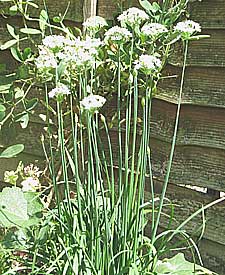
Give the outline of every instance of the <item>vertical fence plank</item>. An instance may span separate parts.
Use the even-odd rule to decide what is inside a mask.
[[[84,21],[91,16],[93,16],[97,15],[97,0],[84,0],[83,9],[83,15]]]

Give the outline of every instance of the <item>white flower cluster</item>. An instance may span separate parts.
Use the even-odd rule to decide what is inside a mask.
[[[80,37],[78,38],[70,39],[60,35],[52,35],[44,38],[43,41],[43,45],[39,46],[39,55],[36,59],[35,63],[38,70],[42,72],[48,69],[55,69],[59,64],[61,60],[64,60],[67,65],[66,69],[68,69],[69,65],[73,64],[73,69],[83,66],[89,66],[94,64],[98,51],[99,47],[104,43],[98,39],[87,37],[84,41]]]
[[[57,61],[56,57],[53,52],[51,52],[48,48],[41,46],[39,48],[39,55],[36,59],[35,62],[37,69],[41,70],[55,68],[57,67]]]
[[[92,95],[94,94],[90,95],[86,97],[82,100],[80,102],[81,107],[86,110],[91,111],[95,111],[100,108],[105,104],[106,100],[104,97],[97,95]]]
[[[132,7],[125,11],[120,15],[118,16],[118,20],[119,20],[122,26],[127,25],[133,27],[134,25],[138,25],[145,21],[149,19],[149,17],[146,12],[135,7]]]
[[[74,45],[70,46],[66,46],[64,50],[64,57],[65,61],[76,66],[80,68],[84,66],[92,66],[96,63],[95,62],[98,52],[99,47],[103,44],[100,39],[93,38],[89,37],[88,37],[84,40],[79,39],[81,38],[76,38],[74,41]]]
[[[38,178],[42,172],[40,171],[38,167],[33,164],[31,164],[29,165],[24,167],[23,171],[25,176],[31,177],[35,177]]]
[[[160,59],[156,57],[151,55],[144,54],[139,57],[139,58],[135,63],[135,69],[137,70],[141,70],[145,73],[147,74],[151,74],[151,73],[156,71],[160,68],[161,64],[162,64]]]
[[[70,94],[70,90],[69,89],[65,84],[59,83],[58,83],[56,87],[50,91],[48,95],[49,95],[50,98],[54,98],[55,97],[57,99],[61,99],[64,95],[68,95]]]
[[[117,26],[115,26],[111,28],[105,33],[105,40],[107,41],[111,40],[110,41],[118,43],[125,42],[129,40],[132,36],[131,32],[124,28]]]
[[[65,45],[67,44],[68,40],[65,36],[59,35],[48,35],[50,36],[46,36],[42,41],[42,44],[46,47],[54,51],[54,50],[59,51],[57,50],[62,50]]]
[[[83,24],[84,27],[91,30],[99,30],[104,27],[108,25],[106,21],[103,17],[97,16],[92,16],[88,18]]]
[[[36,190],[40,187],[40,183],[38,179],[37,178],[29,177],[27,178],[21,182],[22,187],[22,191],[25,192],[33,192],[38,191]]]
[[[196,32],[201,32],[201,28],[200,24],[195,22],[191,20],[187,20],[182,22],[177,23],[177,24],[174,28],[174,30],[179,32],[184,33],[191,35]]]
[[[168,32],[168,30],[164,25],[157,23],[149,23],[147,24],[146,24],[142,27],[141,32],[145,35],[147,36],[156,37],[161,34],[164,33]]]

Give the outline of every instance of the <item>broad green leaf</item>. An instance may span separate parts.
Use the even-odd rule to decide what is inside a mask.
[[[16,60],[20,62],[22,61],[22,59],[21,54],[17,48],[13,47],[11,47],[10,50],[12,55],[15,59]]]
[[[212,272],[205,268],[196,264],[186,261],[186,260],[183,253],[178,253],[177,255],[170,259],[166,259],[162,261],[158,261],[155,271],[157,275],[166,275],[164,274],[171,275],[189,275],[193,274],[198,275],[199,274],[209,275],[213,274]]]
[[[30,110],[34,109],[38,102],[38,99],[37,98],[33,98],[31,99],[26,101],[25,105],[26,109],[26,111],[32,111]]]
[[[152,7],[152,4],[147,0],[139,0],[140,4],[147,12],[151,11]]]
[[[0,155],[0,158],[10,158],[14,157],[20,153],[24,150],[24,145],[22,144],[15,144],[17,145],[13,145],[4,150]]]
[[[11,84],[2,84],[4,85],[0,85],[0,93],[8,93],[11,87]]]
[[[28,238],[26,234],[24,229],[22,228],[21,228],[17,230],[11,230],[7,232],[4,238],[1,242],[1,243],[5,248],[10,249],[22,250],[27,248],[27,240]]]
[[[18,87],[15,89],[15,99],[19,99],[23,97],[24,95],[24,90]]]
[[[15,119],[15,121],[20,123],[21,127],[24,129],[28,126],[29,120],[29,114],[27,112],[23,112],[25,113],[20,114],[19,118]]]
[[[0,224],[3,226],[8,228],[18,226],[18,227],[23,226],[23,224],[29,220],[29,217],[27,211],[27,202],[21,189],[17,187],[7,187],[3,189],[3,190],[0,194]]]
[[[0,112],[5,112],[6,110],[5,106],[2,104],[0,104]]]
[[[2,45],[0,47],[1,50],[5,50],[11,47],[17,43],[19,41],[15,39],[11,40],[10,40],[5,43]]]
[[[37,29],[31,28],[21,28],[20,31],[21,32],[25,34],[29,34],[34,35],[41,34],[41,31]]]
[[[0,104],[0,121],[3,121],[1,120],[5,117],[5,113],[6,109],[4,105]]]
[[[14,14],[17,13],[18,9],[17,5],[14,5],[10,7],[9,10],[10,12]]]
[[[41,30],[43,33],[46,27],[46,23],[48,19],[48,15],[46,11],[44,10],[43,9],[40,13],[39,24]]]
[[[39,194],[35,192],[26,192],[25,191],[24,196],[27,201],[28,205],[28,215],[31,216],[36,215],[34,214],[40,213],[43,209],[43,205],[39,197]]]
[[[14,27],[8,24],[7,25],[7,29],[10,34],[14,39],[18,40],[19,39],[19,35],[17,35],[16,36]]]
[[[23,56],[23,60],[25,60],[31,56],[31,48],[28,47],[24,49]]]

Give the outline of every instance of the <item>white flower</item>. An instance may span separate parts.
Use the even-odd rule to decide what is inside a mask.
[[[29,177],[27,178],[21,182],[22,187],[22,191],[25,192],[34,192],[38,189],[40,184],[38,179],[31,177]]]
[[[42,44],[50,49],[55,50],[63,49],[64,45],[67,43],[67,39],[64,36],[60,35],[51,35],[47,36],[43,39]]]
[[[139,58],[140,59],[135,62],[135,69],[138,70],[142,70],[144,73],[149,74],[155,71],[160,68],[161,64],[162,64],[160,59],[156,57],[151,55],[144,54],[139,57]]]
[[[148,19],[149,19],[149,17],[145,11],[144,13],[144,11],[134,7],[132,7],[125,11],[120,15],[119,15],[117,19],[121,22],[122,25],[125,25],[132,26],[140,24],[144,21]]]
[[[83,24],[83,26],[87,28],[87,29],[94,30],[92,29],[97,30],[98,30],[108,25],[106,21],[103,17],[97,16],[92,16],[88,18]]]
[[[31,164],[29,165],[25,167],[24,167],[23,171],[24,169],[24,175],[28,176],[29,177],[33,177],[38,178],[42,172],[38,170],[40,169],[39,168],[33,164]]]
[[[75,42],[73,46],[66,46],[64,50],[65,54],[65,61],[77,66],[77,67],[88,66],[92,66],[95,64],[95,60],[97,56],[99,47],[103,44],[101,40],[89,37],[87,37],[84,41],[79,38],[76,39],[76,44]]]
[[[49,95],[50,98],[57,97],[55,98],[62,97],[65,95],[69,95],[70,94],[70,90],[69,89],[65,84],[59,83],[58,83],[56,87],[50,91],[48,95]]]
[[[36,67],[40,70],[48,68],[56,68],[57,66],[57,60],[54,54],[51,52],[46,48],[42,46],[40,46],[39,55],[36,59],[35,61]]]
[[[80,102],[81,107],[85,109],[86,110],[90,110],[90,111],[99,109],[100,108],[105,104],[106,100],[104,97],[97,95],[90,95],[86,97],[82,100]]]
[[[168,30],[164,25],[157,23],[150,23],[145,25],[144,25],[141,30],[142,33],[147,36],[157,36],[163,33],[168,32]]]
[[[174,30],[179,32],[191,35],[195,32],[201,32],[201,28],[200,24],[197,23],[191,20],[187,20],[182,22],[177,23],[177,24],[174,28]]]
[[[124,28],[117,26],[115,26],[111,28],[105,33],[105,39],[106,41],[110,40],[114,42],[123,42],[129,40],[132,36],[131,32]]]

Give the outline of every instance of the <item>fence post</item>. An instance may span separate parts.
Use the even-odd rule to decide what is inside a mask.
[[[93,16],[97,15],[97,0],[84,0],[83,11],[83,19],[85,22],[88,17]]]

